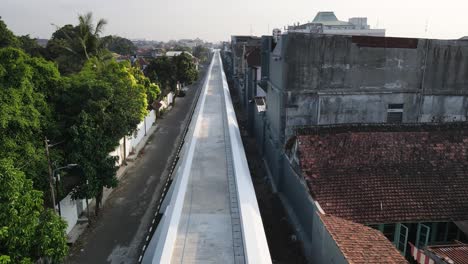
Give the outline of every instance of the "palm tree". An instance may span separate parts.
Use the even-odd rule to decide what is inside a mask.
[[[103,30],[108,21],[100,19],[96,25],[93,24],[93,16],[91,12],[86,13],[86,14],[78,16],[79,23],[77,26],[67,25],[61,28],[58,28],[52,37],[52,40],[56,40],[58,45],[83,61],[89,60],[93,56],[99,56],[103,48],[103,44],[100,38],[100,34]]]
[[[99,36],[103,31],[104,27],[107,23],[107,21],[101,18],[94,27],[93,21],[93,17],[91,12],[89,12],[84,15],[79,15],[78,19],[79,19],[78,31],[77,37],[84,56],[88,61],[91,55],[98,56],[103,47],[102,43]]]
[[[47,46],[48,53],[51,59],[56,61],[62,74],[68,74],[78,72],[82,67],[86,61],[95,56],[103,60],[107,59],[104,44],[100,36],[107,22],[106,20],[100,19],[95,26],[93,20],[93,16],[91,12],[78,16],[79,24],[75,26],[71,25],[66,25],[60,28],[58,26],[56,31],[53,35]]]

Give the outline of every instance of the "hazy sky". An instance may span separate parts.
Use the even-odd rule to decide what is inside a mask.
[[[346,21],[351,16],[367,16],[371,27],[387,28],[387,36],[442,38],[457,38],[468,35],[468,0],[384,0],[234,0],[69,0],[0,0],[0,16],[17,35],[29,34],[33,37],[48,38],[55,29],[52,25],[77,24],[77,15],[91,10],[97,18],[105,18],[109,21],[104,34],[114,34],[129,38],[141,38],[157,40],[164,40],[199,37],[211,41],[228,40],[230,35],[237,34],[256,35],[269,34],[274,27],[282,28],[287,25],[298,22],[303,23],[311,21],[318,11],[334,11],[338,18]]]

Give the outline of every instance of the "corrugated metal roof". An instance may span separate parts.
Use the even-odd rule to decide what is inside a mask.
[[[442,260],[443,260],[447,263],[454,264],[468,264],[468,244],[460,243],[458,244],[451,245],[435,246],[431,246],[427,248],[427,250],[433,253]]]

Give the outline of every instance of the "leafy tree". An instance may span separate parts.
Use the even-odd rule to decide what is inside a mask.
[[[11,31],[9,30],[4,22],[0,16],[0,48],[5,47],[18,47],[20,46],[20,42],[19,41]]]
[[[175,63],[169,57],[164,56],[153,60],[152,60],[146,68],[145,73],[152,82],[158,83],[163,90],[163,94],[167,94],[170,91],[175,89],[177,82],[177,78],[176,74],[177,70]]]
[[[73,196],[77,198],[95,197],[97,201],[96,214],[99,210],[99,205],[102,199],[103,187],[115,187],[117,183],[115,176],[116,170],[116,157],[112,157],[108,154],[117,147],[121,138],[133,132],[147,113],[147,101],[145,87],[132,75],[129,63],[118,63],[112,60],[104,62],[94,59],[90,59],[78,74],[72,76],[67,80],[66,95],[63,99],[61,116],[70,125],[67,131],[66,147],[69,154],[67,158],[72,162],[80,164],[85,176],[79,185],[75,188]],[[85,184],[88,179],[89,185]]]
[[[79,16],[78,35],[76,36],[78,40],[80,45],[80,49],[75,50],[75,52],[79,53],[83,56],[88,60],[93,56],[99,56],[101,51],[103,48],[102,43],[99,38],[100,33],[102,33],[104,27],[107,23],[107,21],[103,19],[99,19],[95,27],[93,23],[92,13],[90,12],[86,14]]]
[[[163,56],[151,61],[145,70],[145,73],[152,82],[158,83],[163,90],[163,94],[166,94],[171,91],[175,90],[177,82],[185,83],[186,84],[190,84],[197,79],[198,75],[197,71],[193,62],[193,57],[187,53],[183,52],[181,55],[170,58]]]
[[[109,55],[102,42],[99,37],[108,21],[101,19],[94,26],[92,13],[90,12],[86,14],[78,16],[79,23],[77,26],[67,25],[57,30],[53,35],[48,48],[52,58],[58,63],[61,72],[67,74],[78,72],[82,67],[86,61],[93,57],[105,58],[109,56]]]
[[[109,35],[111,36],[107,36],[102,39],[103,42],[105,47],[112,52],[119,53],[117,54],[124,55],[133,55],[137,52],[137,48],[133,43],[133,42],[125,38]]]
[[[197,58],[203,63],[204,63],[208,60],[209,54],[210,53],[209,49],[202,45],[198,45],[194,47],[193,50],[192,54]]]
[[[148,109],[154,101],[158,98],[161,93],[159,86],[151,81],[148,77],[146,77],[142,71],[137,67],[132,67],[131,69],[131,73],[135,78],[137,82],[137,83],[142,84],[145,89],[147,99]]]
[[[46,259],[54,263],[58,263],[66,256],[68,248],[66,244],[65,230],[66,224],[62,219],[49,209],[43,209],[42,193],[33,189],[31,180],[27,179],[24,174],[13,166],[13,161],[8,159],[0,159],[0,263],[33,263],[40,259]]]
[[[36,39],[32,39],[29,35],[25,35],[18,38],[19,42],[20,42],[20,46],[25,52],[34,57],[46,57],[46,49],[38,44]]]
[[[57,64],[61,73],[65,74],[69,74],[74,73],[79,71],[84,63],[84,59],[74,52],[72,52],[69,50],[72,45],[75,49],[79,49],[77,41],[73,41],[73,37],[77,34],[77,28],[72,25],[65,25],[53,33],[51,38],[48,42],[46,47],[48,59],[54,60]]]
[[[0,52],[0,106],[0,135],[0,150],[0,158],[11,158],[16,166],[26,173],[34,182],[35,187],[41,190],[47,191],[47,171],[43,143],[44,135],[49,131],[55,131],[52,113],[47,101],[51,92],[58,86],[60,76],[54,64],[39,58],[32,58],[20,50],[13,48],[2,48]]]
[[[173,59],[176,66],[177,71],[176,72],[176,77],[179,82],[186,84],[190,84],[194,82],[197,78],[198,74],[193,61],[193,57],[191,56],[187,53],[184,52],[178,56],[175,56]]]

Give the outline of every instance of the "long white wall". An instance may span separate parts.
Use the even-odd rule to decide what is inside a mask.
[[[128,157],[130,153],[136,151],[142,141],[156,120],[156,113],[152,109],[140,124],[138,124],[137,129],[133,135],[128,137],[127,136],[125,141],[124,138],[121,139],[119,145],[113,152],[109,153],[110,156],[115,156],[120,157],[116,163],[117,166],[122,166],[124,159]],[[71,231],[76,224],[80,215],[82,211],[86,209],[86,203],[84,199],[73,200],[70,194],[60,201],[61,216],[67,223],[67,228],[66,230],[67,234]],[[126,147],[123,145],[126,144]]]
[[[127,137],[120,140],[119,144],[113,152],[109,153],[110,156],[117,156],[118,158],[116,165],[121,166],[123,162],[131,153],[136,151],[138,145],[142,140],[156,120],[156,114],[154,110],[151,110],[142,122],[137,125],[137,128],[133,135]]]

